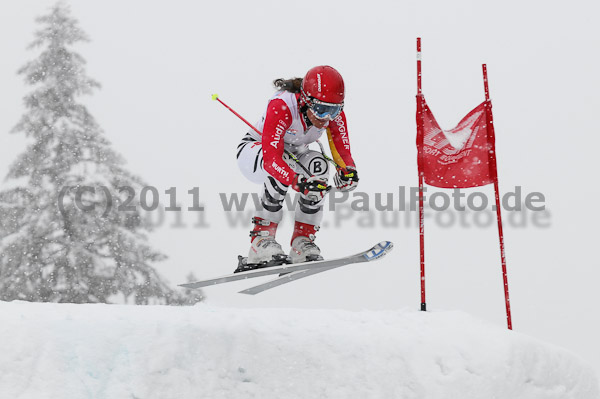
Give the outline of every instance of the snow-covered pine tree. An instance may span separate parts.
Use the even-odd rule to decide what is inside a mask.
[[[26,112],[12,131],[24,134],[33,141],[11,166],[7,178],[12,187],[0,193],[0,299],[81,303],[110,302],[124,296],[126,302],[180,304],[194,302],[184,294],[172,290],[153,268],[152,263],[162,260],[164,256],[150,247],[144,233],[149,227],[140,216],[139,200],[135,199],[128,203],[130,210],[123,211],[122,206],[129,194],[121,187],[132,187],[137,194],[144,183],[124,168],[124,161],[111,147],[100,127],[84,105],[77,100],[80,95],[89,94],[100,84],[86,76],[84,59],[72,49],[74,44],[89,40],[64,3],[57,3],[48,14],[37,19],[42,28],[36,32],[31,48],[40,50],[39,55],[18,71],[34,89],[24,99]],[[76,206],[77,189],[84,186],[97,187],[96,192],[85,192],[82,199],[88,211]]]

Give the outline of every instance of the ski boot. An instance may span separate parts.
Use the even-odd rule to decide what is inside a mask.
[[[250,232],[251,240],[251,245],[247,259],[238,255],[238,266],[234,273],[236,273],[266,267],[281,265],[285,263],[290,263],[288,256],[284,253],[280,244],[275,240],[275,236],[278,225],[277,223],[271,222],[257,217],[253,217],[252,222],[256,227]]]
[[[320,254],[320,249],[314,242],[316,232],[319,230],[320,227],[295,221],[294,231],[291,242],[290,258],[292,263],[299,263],[313,261],[323,260]]]

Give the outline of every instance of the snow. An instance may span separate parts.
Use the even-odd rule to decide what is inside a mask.
[[[0,302],[0,313],[4,316],[0,328],[0,397],[5,398],[384,398],[425,399],[429,398],[592,399],[600,397],[597,378],[592,368],[572,353],[519,333],[506,330],[458,311],[421,312],[409,310],[352,312],[339,310],[249,309],[222,308],[204,304],[188,307],[49,304],[18,302]]]
[[[458,131],[454,132],[450,130],[442,130],[445,137],[451,146],[457,151],[461,150],[464,146],[467,140],[473,132],[470,128],[467,127]]]
[[[483,111],[480,111],[463,120],[453,129],[447,130],[440,129],[448,142],[454,149],[456,151],[443,151],[449,155],[453,154],[461,150],[465,145],[468,140],[474,141],[475,137],[472,137],[473,130],[471,128],[482,115]],[[431,132],[427,135],[429,139],[434,136],[438,132]],[[444,146],[447,144],[443,141],[437,145],[440,146]]]

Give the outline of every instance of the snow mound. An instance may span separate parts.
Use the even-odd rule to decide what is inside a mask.
[[[261,309],[230,309],[200,305],[184,308],[179,307],[10,303],[0,303],[0,398],[211,398],[368,398],[437,399],[452,398],[595,399],[600,397],[597,378],[593,370],[576,356],[564,350],[483,322],[461,312],[373,311],[354,312],[335,310]]]

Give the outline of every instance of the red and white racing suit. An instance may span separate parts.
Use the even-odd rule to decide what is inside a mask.
[[[333,159],[342,167],[350,166],[355,167],[351,154],[345,115],[343,111],[332,121],[319,130],[313,125],[308,126],[300,109],[300,94],[280,90],[270,99],[265,112],[260,120],[255,126],[263,135],[251,130],[245,135],[238,147],[237,157],[240,170],[251,181],[265,186],[262,195],[262,205],[264,209],[258,213],[258,217],[277,223],[282,219],[284,198],[297,173],[306,175],[305,171],[287,155],[286,151],[292,152],[311,174],[327,180],[329,173],[329,165],[320,152],[309,149],[309,144],[316,142],[326,131]],[[295,221],[319,226],[323,216],[323,200],[316,202],[308,200],[304,195],[300,195],[299,202],[295,212]]]

